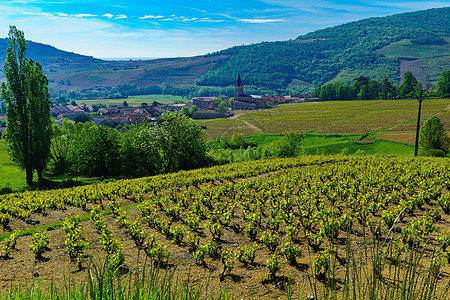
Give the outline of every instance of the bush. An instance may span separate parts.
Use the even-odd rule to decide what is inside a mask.
[[[438,149],[430,149],[425,151],[421,153],[420,152],[420,156],[429,157],[446,157],[446,153],[442,150]]]
[[[13,192],[11,188],[10,188],[8,184],[5,186],[0,188],[0,195],[2,195],[6,194],[11,193]]]
[[[33,253],[34,253],[36,259],[37,258],[42,258],[42,254],[47,250],[47,247],[50,241],[50,237],[48,236],[46,231],[37,231],[36,233],[32,235],[32,243],[30,244],[30,248]]]

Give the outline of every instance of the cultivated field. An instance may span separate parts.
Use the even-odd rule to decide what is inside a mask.
[[[128,98],[118,99],[106,99],[88,100],[84,100],[78,101],[87,105],[100,104],[109,105],[113,104],[118,105],[122,105],[125,100],[129,105],[139,106],[143,103],[150,105],[155,101],[165,104],[171,104],[177,101],[188,101],[180,96],[168,95],[143,95],[141,96],[129,96]]]
[[[118,267],[117,279],[139,272],[136,266],[160,264],[161,272],[174,272],[184,282],[203,287],[204,297],[225,291],[236,298],[304,298],[312,294],[317,299],[333,298],[384,299],[416,299],[446,297],[450,278],[450,233],[447,228],[450,221],[450,163],[448,159],[426,158],[399,158],[332,156],[305,156],[298,158],[265,160],[228,165],[139,179],[102,183],[70,189],[12,194],[0,197],[1,219],[3,223],[2,250],[5,259],[1,261],[0,287],[3,292],[18,284],[35,285],[42,280],[40,291],[46,291],[50,279],[59,284],[70,279],[79,285],[86,280],[89,262],[106,257],[111,258],[106,267],[114,271]],[[31,237],[22,235],[49,228],[50,242],[36,258],[30,250]],[[18,232],[15,248],[11,246],[12,232]]]
[[[271,109],[256,111],[248,111],[237,115],[237,118],[248,122],[255,126],[265,133],[304,132],[335,134],[393,131],[414,131],[418,105],[418,100],[367,100],[365,101],[340,101],[309,103],[289,104],[281,105]],[[422,113],[423,123],[430,115],[438,115],[446,126],[446,130],[450,131],[448,112],[450,108],[450,99],[424,100],[422,107]],[[234,126],[235,120],[221,119],[215,121],[214,131],[215,135],[221,132],[227,132]],[[241,127],[233,127],[239,130]]]

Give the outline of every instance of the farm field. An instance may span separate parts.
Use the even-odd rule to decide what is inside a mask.
[[[414,145],[415,143],[416,132],[389,132],[385,133],[381,133],[376,135],[377,138],[394,141],[401,142],[409,144]]]
[[[226,136],[231,137],[235,132],[239,132],[247,136],[251,135],[257,132],[255,129],[251,128],[245,123],[241,120],[237,118],[230,118],[226,119],[221,119],[199,120],[195,120],[195,123],[201,126],[206,126],[206,133],[209,139],[211,140],[215,139],[221,135],[221,134],[225,134]]]
[[[1,236],[2,255],[9,257],[0,261],[0,287],[3,292],[22,283],[39,284],[44,291],[52,279],[54,284],[71,277],[77,284],[86,280],[88,261],[109,257],[108,267],[113,270],[119,266],[123,277],[140,270],[134,267],[143,264],[160,264],[161,271],[172,270],[184,281],[188,280],[195,286],[208,286],[208,295],[212,296],[224,291],[229,295],[240,298],[305,298],[310,295],[317,299],[355,297],[359,299],[398,299],[403,292],[411,299],[446,297],[450,282],[450,233],[447,228],[450,221],[450,163],[448,159],[365,156],[307,156],[285,159],[272,159],[240,163],[131,180],[123,180],[61,190],[30,192],[0,196],[3,226]],[[49,228],[50,242],[36,259],[30,249],[31,237],[27,234]],[[18,231],[15,248],[9,247],[12,233]],[[85,245],[69,255],[67,245]]]
[[[118,99],[108,99],[86,100],[80,100],[79,103],[81,104],[83,103],[87,105],[100,104],[111,105],[109,104],[121,105],[125,100],[129,105],[138,106],[142,103],[146,103],[150,105],[155,101],[165,104],[171,104],[177,101],[183,101],[187,102],[188,100],[184,99],[180,96],[168,95],[144,95],[140,96],[129,96],[128,98]]]
[[[414,131],[418,105],[418,100],[366,100],[364,101],[335,101],[310,103],[284,104],[271,109],[256,111],[247,111],[237,115],[236,118],[249,122],[265,133],[306,132],[333,134],[342,134],[391,131]],[[422,105],[422,123],[431,115],[441,116],[441,120],[445,124],[446,130],[450,131],[450,120],[449,116],[450,106],[450,99],[433,99],[424,101]],[[214,126],[214,134],[217,135],[220,131],[226,133],[230,132],[231,122],[236,122],[228,119],[215,120],[216,125],[222,123],[221,128]],[[247,128],[237,127],[239,131]]]

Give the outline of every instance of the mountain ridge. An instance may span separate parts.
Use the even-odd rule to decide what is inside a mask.
[[[450,69],[450,7],[446,7],[360,20],[339,25],[311,32],[288,41],[264,42],[248,45],[236,46],[209,54],[192,57],[166,58],[150,60],[116,61],[107,61],[79,54],[59,50],[52,46],[29,41],[27,56],[39,61],[49,79],[52,93],[84,92],[89,93],[110,90],[119,85],[134,88],[144,88],[153,87],[160,92],[166,86],[202,88],[211,87],[224,88],[234,84],[237,74],[241,74],[245,84],[254,90],[263,92],[302,92],[332,81],[349,82],[361,75],[376,79],[387,77],[393,82],[400,83],[404,71],[411,67],[414,74],[419,74],[422,82],[436,83],[441,72]],[[6,39],[0,39],[0,60],[5,60]]]

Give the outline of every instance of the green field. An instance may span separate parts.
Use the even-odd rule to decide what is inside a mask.
[[[0,189],[7,186],[14,190],[20,189],[26,185],[25,173],[16,166],[10,159],[6,149],[5,141],[0,139]]]
[[[177,101],[183,101],[187,102],[189,100],[184,99],[180,96],[168,95],[142,95],[140,96],[129,96],[128,98],[118,99],[107,99],[85,100],[79,101],[80,104],[92,105],[95,104],[103,104],[108,105],[112,104],[121,105],[125,100],[129,105],[138,106],[142,103],[146,103],[150,105],[155,101],[165,104],[171,104]]]

